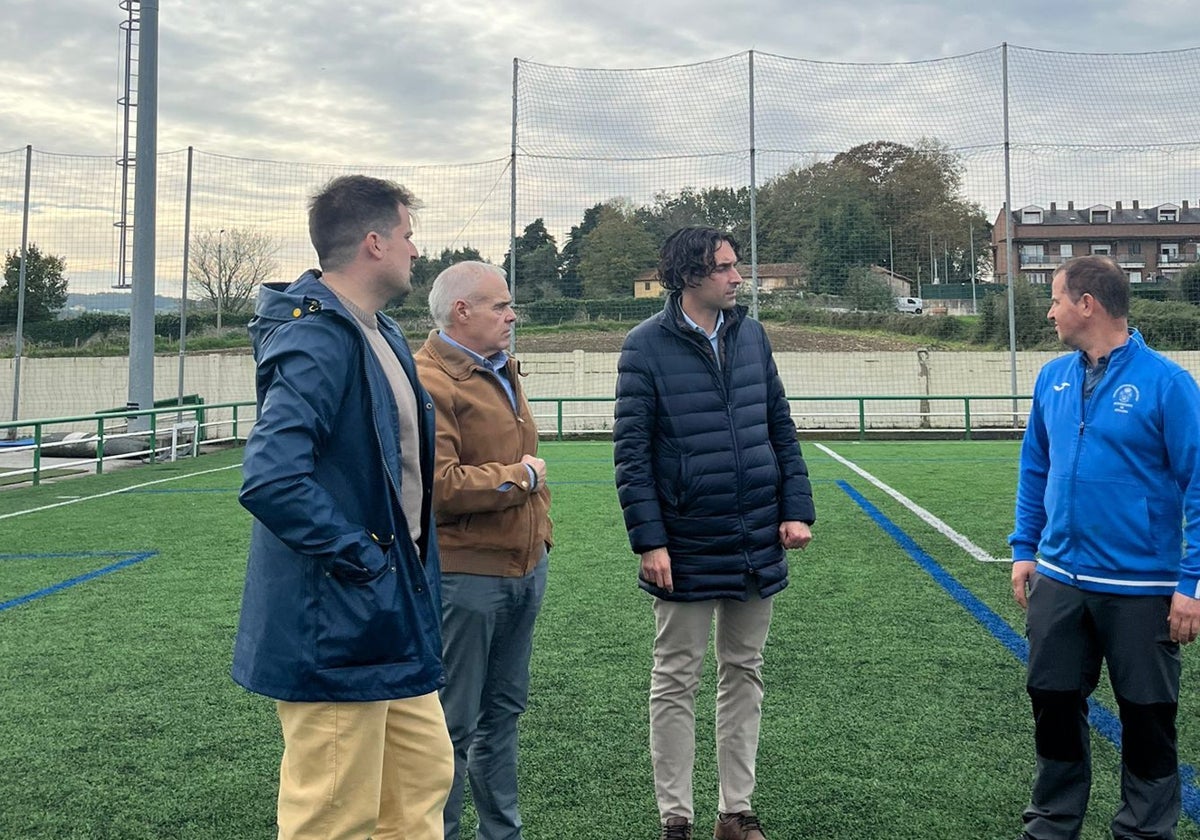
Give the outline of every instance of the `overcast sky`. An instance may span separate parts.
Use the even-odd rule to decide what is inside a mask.
[[[558,3],[550,0],[428,2],[279,0],[160,0],[160,152],[191,146],[209,153],[274,160],[356,164],[467,163],[508,155],[513,57],[545,64],[621,69],[706,61],[750,49],[802,59],[843,62],[922,61],[994,48],[1004,41],[1022,47],[1083,52],[1137,52],[1188,48],[1200,43],[1192,1],[1160,0],[1151,6],[1131,0],[1046,0],[963,4],[961,0],[821,2],[777,0],[730,4],[699,0],[654,0]],[[37,151],[112,156],[118,149],[119,28],[123,15],[116,0],[4,0],[0,26],[0,152],[32,144]]]

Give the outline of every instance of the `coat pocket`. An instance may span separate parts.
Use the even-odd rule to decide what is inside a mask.
[[[316,657],[318,669],[367,666],[407,661],[416,655],[411,646],[412,633],[406,631],[406,619],[410,618],[399,597],[396,567],[396,553],[394,548],[384,556],[384,572],[363,581],[348,580],[335,574],[323,576],[317,595]]]

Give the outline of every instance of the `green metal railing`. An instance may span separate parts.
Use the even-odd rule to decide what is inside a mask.
[[[921,418],[929,419],[934,416],[929,403],[957,403],[962,405],[962,431],[964,439],[970,440],[974,429],[979,427],[973,424],[972,405],[982,402],[1007,402],[1012,406],[1003,412],[989,412],[994,415],[1000,414],[1012,420],[1002,428],[1019,429],[1022,413],[1018,407],[1020,403],[1028,404],[1033,397],[1026,395],[918,395],[815,395],[793,396],[788,397],[790,403],[848,403],[856,406],[858,438],[864,441],[870,429],[868,422],[868,403],[877,402],[892,403],[905,402],[917,402],[920,408],[916,415],[918,422],[916,429],[928,428],[932,431],[949,431],[954,430],[921,425]],[[616,397],[529,397],[531,403],[555,403],[555,440],[564,439],[564,403],[613,403]]]
[[[74,461],[60,467],[94,464],[95,474],[103,474],[105,459],[144,457],[153,464],[164,447],[160,442],[161,418],[165,415],[181,419],[186,416],[194,418],[196,430],[194,439],[197,444],[202,437],[209,443],[239,439],[246,408],[250,409],[253,418],[255,402],[203,403],[186,403],[181,405],[171,401],[172,405],[141,410],[114,410],[83,415],[0,422],[0,440],[15,440],[19,433],[31,434],[29,446],[9,446],[0,450],[7,453],[32,452],[32,466],[0,472],[0,479],[27,474],[34,485],[40,484],[43,472],[42,460],[47,450],[70,443],[95,443],[96,455]],[[77,427],[87,425],[94,428],[94,435],[75,441],[47,441],[47,430],[60,426]],[[106,456],[106,443],[115,439],[142,439],[146,439],[146,449]],[[110,425],[117,420],[135,421],[145,417],[149,428],[132,430],[126,422],[120,430]],[[230,436],[223,438],[208,437],[205,426],[230,426]],[[230,410],[230,417],[216,420],[211,419],[224,410]]]
[[[47,429],[57,426],[93,425],[96,448],[96,455],[60,467],[94,463],[94,471],[99,475],[104,469],[106,442],[116,438],[146,438],[146,449],[106,456],[113,460],[144,456],[153,464],[164,447],[159,441],[163,415],[196,417],[195,443],[203,437],[210,443],[242,439],[241,426],[254,424],[257,407],[253,401],[172,405],[143,410],[132,410],[20,421],[0,422],[0,439],[12,439],[18,431],[31,430],[32,436],[27,447],[9,447],[0,452],[27,451],[32,452],[32,467],[0,472],[0,479],[26,474],[35,486],[41,482],[43,472],[42,455],[62,441],[46,441]],[[1007,403],[1005,411],[992,410],[986,414],[1004,417],[1008,422],[987,427],[1020,430],[1023,413],[1019,406],[1027,406],[1033,397],[1026,395],[918,395],[809,395],[788,397],[790,403],[846,403],[847,411],[825,416],[854,417],[858,440],[866,440],[870,432],[884,433],[905,431],[958,432],[968,441],[980,427],[978,403]],[[871,427],[871,403],[893,404],[901,402],[918,403],[918,412],[910,413],[916,420],[915,425],[900,427]],[[565,408],[567,404],[614,403],[615,397],[529,397],[531,404],[554,403],[554,440],[564,440],[567,434]],[[961,425],[933,427],[932,417],[946,417],[947,412],[933,412],[933,404],[961,405],[952,415],[961,417]],[[145,430],[114,429],[105,427],[118,418],[130,420],[147,417],[149,428]],[[204,434],[203,425],[230,426],[230,436],[213,438]],[[227,409],[230,417],[216,420],[210,419]],[[895,411],[883,410],[874,414],[896,415]],[[803,431],[818,432],[823,428],[816,426]],[[602,433],[604,428],[582,432]]]

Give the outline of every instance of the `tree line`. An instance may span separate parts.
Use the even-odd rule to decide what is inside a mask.
[[[862,281],[862,269],[876,264],[915,281],[967,282],[990,273],[990,223],[980,206],[962,197],[962,161],[942,145],[928,140],[913,146],[883,141],[859,145],[826,161],[799,166],[767,181],[756,191],[758,259],[760,263],[795,263],[801,266],[807,291],[840,296]],[[594,299],[631,295],[634,279],[657,264],[657,249],[668,234],[685,225],[703,224],[729,231],[748,251],[750,236],[750,189],[714,187],[659,194],[645,207],[614,199],[591,206],[560,245],[539,217],[526,226],[502,264],[510,273],[515,259],[519,301],[564,298]],[[413,285],[424,290],[440,269],[458,260],[479,258],[476,250],[466,248],[419,260]]]
[[[980,206],[962,196],[962,163],[958,156],[936,141],[922,141],[914,145],[878,141],[857,146],[826,160],[798,166],[767,180],[755,193],[758,262],[796,264],[807,292],[843,297],[855,309],[890,309],[890,291],[867,267],[880,266],[912,281],[965,283],[991,276],[991,225]],[[515,264],[518,303],[630,298],[636,278],[656,265],[658,247],[671,232],[685,225],[702,224],[729,231],[743,246],[742,261],[749,260],[750,188],[711,187],[659,194],[645,206],[614,198],[588,207],[560,244],[540,217],[527,224],[501,263],[511,276]],[[258,284],[278,278],[277,241],[251,230],[224,229],[200,232],[190,240],[189,273],[199,310],[234,315],[251,311]],[[65,256],[45,253],[32,244],[27,253],[26,321],[53,319],[65,303],[67,285]],[[404,304],[423,308],[430,284],[440,271],[458,261],[486,257],[469,245],[419,257],[413,266],[413,292]],[[0,298],[0,324],[15,324],[20,254],[15,250],[6,255]],[[1181,299],[1200,303],[1194,280],[1185,273],[1179,289]]]

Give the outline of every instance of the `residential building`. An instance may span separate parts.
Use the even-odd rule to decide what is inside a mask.
[[[759,291],[768,292],[790,289],[806,289],[807,270],[800,263],[765,263],[758,266]],[[665,290],[657,280],[657,269],[650,269],[636,277],[633,286],[634,298],[658,297],[664,295]],[[746,284],[750,283],[751,271],[749,263],[740,263],[738,269]]]
[[[1142,208],[1136,200],[1127,208],[1119,201],[1112,207],[1103,204],[1077,209],[1070,200],[1063,211],[1052,201],[1047,209],[1033,204],[1014,211],[1010,218],[1013,225],[1012,248],[1016,262],[1015,269],[1032,283],[1049,283],[1054,272],[1061,263],[1075,256],[1102,254],[1112,256],[1128,274],[1131,283],[1158,282],[1174,279],[1183,269],[1197,262],[1197,244],[1200,240],[1200,209],[1190,207],[1186,199],[1179,205],[1169,203]],[[1002,211],[992,229],[992,250],[997,282],[1004,282],[1008,268],[1006,244],[1007,219]]]

